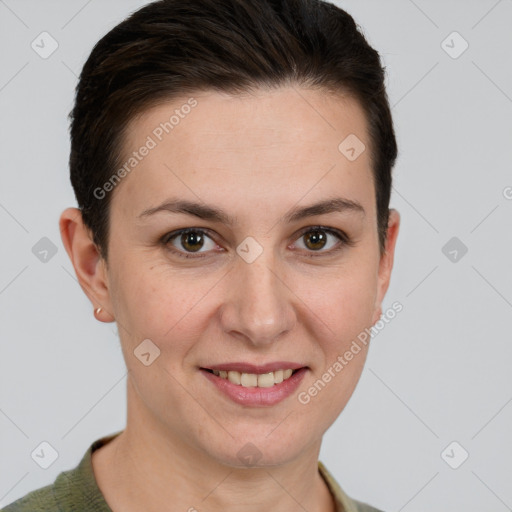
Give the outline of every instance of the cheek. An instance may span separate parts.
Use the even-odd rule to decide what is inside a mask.
[[[375,301],[377,294],[377,277],[370,273],[365,273],[343,280],[339,285],[339,290],[333,300],[333,307],[331,311],[331,317],[335,323],[335,327],[345,335],[355,337],[371,323],[374,310]]]
[[[326,336],[328,351],[339,349],[371,324],[374,311],[378,284],[377,273],[373,266],[368,264],[360,264],[358,265],[346,266],[321,277],[316,282],[310,279],[304,280],[298,280],[295,289],[297,294],[310,309],[317,319],[317,325]]]
[[[175,353],[186,349],[187,342],[195,331],[198,335],[202,328],[197,313],[201,308],[201,303],[213,285],[212,277],[200,278],[186,275],[186,271],[174,272],[164,265],[145,265],[142,261],[132,262],[126,260],[118,266],[115,290],[115,309],[116,319],[125,327],[130,345],[136,344],[147,338],[151,339],[164,351],[165,346],[171,344]]]
[[[317,297],[323,322],[329,326],[328,336],[317,336],[315,341],[321,345],[322,361],[307,383],[301,388],[300,403],[306,405],[304,410],[315,411],[319,416],[318,423],[327,429],[346,406],[356,387],[365,364],[370,342],[368,330],[371,326],[376,294],[376,277],[368,272],[344,277],[343,279],[333,280],[331,288]]]

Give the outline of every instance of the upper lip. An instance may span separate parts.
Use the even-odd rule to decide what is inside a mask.
[[[237,371],[241,373],[248,373],[259,374],[268,373],[279,370],[293,369],[292,370],[303,368],[305,365],[298,363],[286,361],[277,361],[259,365],[243,362],[234,362],[217,364],[201,368],[213,370]]]

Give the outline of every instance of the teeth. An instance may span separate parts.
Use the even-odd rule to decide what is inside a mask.
[[[274,376],[274,372],[268,372],[270,373],[262,374],[258,375],[257,380],[257,386],[260,387],[272,387],[274,384],[275,380]]]
[[[275,384],[278,384],[289,378],[292,375],[293,369],[286,369],[284,370],[280,370],[263,374],[259,374],[241,373],[237,371],[226,371],[212,370],[215,375],[228,380],[232,383],[238,385],[245,387],[259,387],[264,388],[271,387]]]
[[[242,373],[240,377],[242,387],[254,387],[258,385],[258,375],[254,374]]]
[[[229,371],[227,375],[228,380],[233,383],[239,385],[241,384],[241,375],[239,372],[235,371]]]

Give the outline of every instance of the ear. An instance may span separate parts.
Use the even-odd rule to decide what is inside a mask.
[[[378,321],[382,314],[382,302],[389,286],[391,274],[393,266],[395,247],[400,225],[400,215],[398,211],[394,209],[389,209],[389,216],[385,249],[380,258],[378,274],[378,290],[375,305],[374,318],[373,316],[372,325]]]
[[[106,264],[93,240],[90,232],[83,222],[81,211],[76,208],[67,208],[60,216],[59,225],[62,241],[68,255],[73,265],[79,284],[93,305],[96,318],[104,322],[113,322],[114,318],[108,284]],[[101,308],[98,313],[97,308]]]

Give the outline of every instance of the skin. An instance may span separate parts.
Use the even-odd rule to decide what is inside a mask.
[[[385,253],[379,251],[375,195],[368,149],[351,162],[337,149],[340,142],[353,132],[370,148],[364,114],[355,100],[317,90],[285,88],[235,96],[213,92],[193,94],[199,104],[115,187],[111,208],[108,264],[101,258],[76,208],[65,209],[60,220],[62,238],[82,287],[95,308],[101,306],[100,321],[117,321],[128,374],[127,383],[128,416],[123,434],[93,454],[93,468],[99,486],[114,512],[178,510],[297,511],[298,503],[308,511],[334,511],[334,503],[317,467],[322,437],[345,407],[361,375],[368,349],[364,347],[335,378],[305,406],[298,401],[297,394],[308,389],[347,350],[359,333],[372,326],[382,314],[381,304],[389,284],[400,220],[397,210],[391,210]],[[198,368],[225,362],[244,361],[259,364],[278,360],[293,361],[309,368],[297,392],[275,406],[244,407],[225,397],[204,376]],[[140,213],[172,198],[188,199],[221,208],[238,221],[232,226],[180,213],[161,212],[141,218]],[[126,156],[141,146],[154,129],[189,97],[151,108],[131,123],[125,143]],[[361,203],[365,214],[349,211],[323,214],[290,223],[280,220],[290,209],[339,196]],[[184,247],[179,236],[165,246],[159,239],[179,228],[209,229],[202,247],[194,240]],[[354,243],[347,246],[325,231],[326,243],[317,245],[303,229],[318,226],[344,231]],[[132,353],[142,340],[150,338],[160,349],[160,357],[146,367]],[[264,248],[262,254],[250,265],[236,253],[237,246],[250,235]],[[250,441],[262,454],[255,467],[245,467],[236,453]],[[206,257],[185,259],[176,255],[169,246],[184,254],[196,247]]]

